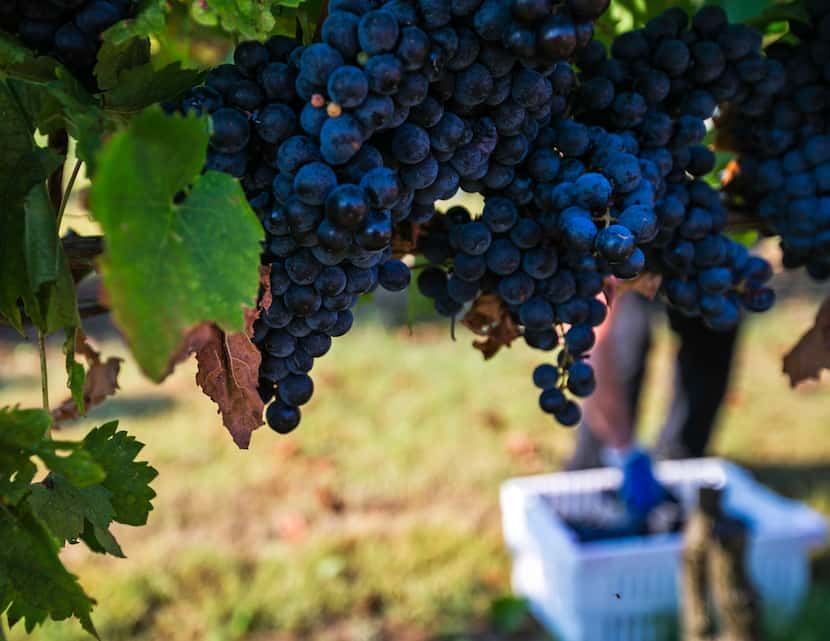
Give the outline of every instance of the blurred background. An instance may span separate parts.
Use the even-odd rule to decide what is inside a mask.
[[[501,537],[498,487],[508,477],[559,470],[574,446],[576,432],[562,428],[538,409],[530,374],[540,355],[519,342],[487,363],[470,345],[473,336],[460,325],[453,343],[448,326],[422,311],[410,328],[407,309],[427,309],[406,293],[380,297],[362,306],[355,331],[340,339],[315,369],[316,393],[297,432],[285,438],[261,428],[247,451],[238,451],[224,430],[213,404],[194,385],[195,363],[184,364],[160,387],[144,380],[106,316],[87,322],[87,330],[104,355],[124,356],[120,393],[65,430],[65,438],[76,438],[88,428],[115,418],[147,446],[141,455],[161,472],[153,485],[158,494],[147,527],[115,529],[128,559],[99,556],[80,546],[68,546],[63,558],[85,587],[101,601],[93,615],[103,640],[293,641],[306,638],[336,641],[538,640],[550,638],[528,617],[522,602],[510,598],[510,561]],[[827,382],[789,389],[780,364],[781,356],[812,322],[819,294],[798,277],[777,276],[781,301],[773,311],[750,319],[741,338],[736,374],[723,410],[713,453],[738,461],[779,493],[802,500],[830,516],[830,387]],[[6,333],[0,343],[0,404],[38,405],[40,397],[37,348]],[[830,550],[814,559],[815,582],[802,617],[778,638],[793,641],[823,641],[830,626]],[[668,400],[673,335],[661,324],[649,369],[641,431],[647,443],[652,440]],[[62,641],[89,638],[75,622],[50,623],[29,638]],[[49,352],[53,403],[62,399],[62,355],[58,343]],[[18,626],[10,640],[27,638]],[[774,243],[761,248],[775,254]]]
[[[322,641],[539,640],[548,638],[509,591],[510,561],[502,540],[498,499],[499,484],[509,477],[559,470],[574,448],[575,432],[560,427],[538,409],[530,374],[540,358],[520,341],[485,365],[467,330],[458,324],[453,342],[448,325],[431,314],[428,304],[414,292],[378,295],[359,307],[356,329],[340,340],[313,371],[317,390],[296,433],[282,438],[264,428],[256,433],[249,451],[238,451],[223,428],[214,405],[194,384],[195,362],[184,364],[161,387],[144,380],[106,316],[88,320],[84,328],[105,356],[124,357],[118,395],[66,429],[66,438],[76,438],[89,428],[115,418],[147,446],[141,455],[158,469],[155,508],[146,528],[115,528],[127,559],[98,556],[81,546],[68,546],[63,558],[87,590],[101,600],[93,615],[103,640]],[[713,454],[736,460],[781,494],[805,501],[830,517],[830,384],[805,384],[791,391],[781,370],[781,357],[811,324],[823,292],[800,274],[775,276],[780,301],[772,312],[750,318],[742,335],[735,375],[721,416]],[[172,2],[168,25],[154,43],[161,56],[207,66],[223,61],[240,33],[227,33],[202,3]],[[37,344],[0,330],[0,405],[38,406],[40,402]],[[671,378],[672,335],[662,323],[650,365],[639,433],[650,443],[665,412]],[[814,558],[815,581],[805,609],[793,627],[775,637],[792,641],[825,640],[830,624],[830,548]],[[677,3],[612,0],[612,10],[600,29],[608,38]],[[18,626],[8,638],[65,641],[89,638],[76,623],[51,623],[28,638]],[[55,343],[49,356],[53,404],[63,399],[63,356]],[[64,226],[87,234],[95,231],[84,212],[82,188],[65,218]],[[724,2],[733,20],[759,14],[765,2]],[[756,249],[780,263],[775,241],[763,241]]]

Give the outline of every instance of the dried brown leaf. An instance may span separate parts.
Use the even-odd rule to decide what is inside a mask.
[[[101,403],[109,396],[113,395],[119,387],[117,379],[123,359],[112,357],[102,362],[100,355],[92,346],[82,331],[77,330],[75,340],[75,354],[83,357],[88,363],[83,393],[84,397],[84,406],[87,412],[91,408]],[[78,418],[80,414],[78,407],[71,396],[52,410],[53,421],[57,424],[61,422]]]
[[[797,386],[801,382],[812,378],[819,379],[823,369],[830,369],[830,296],[823,301],[817,313],[813,327],[803,335],[799,341],[783,359],[783,372],[789,376],[791,388]]]
[[[257,391],[259,366],[261,362],[261,355],[250,339],[253,335],[253,324],[262,311],[270,307],[272,300],[270,285],[270,266],[260,266],[260,281],[262,292],[256,308],[245,308],[245,332],[227,334],[213,323],[203,322],[188,331],[179,347],[171,357],[164,378],[168,376],[179,363],[184,362],[195,352],[198,364],[196,381],[203,390],[218,406],[224,424],[239,447],[244,449],[249,446],[251,433],[263,424],[262,416],[264,405]]]
[[[270,283],[271,265],[262,265],[260,268],[260,283],[262,290],[262,294],[259,299],[254,320],[259,317],[262,313],[271,307],[273,300]],[[253,335],[252,321],[250,328],[246,321],[246,330],[249,336]]]
[[[231,434],[235,443],[244,450],[249,446],[252,432],[265,423],[262,418],[264,405],[257,391],[258,375],[261,359],[260,352],[245,333],[227,334],[212,324],[210,338],[196,353],[198,368],[195,381],[211,399],[217,404],[225,426]]]
[[[477,340],[473,341],[473,347],[481,351],[485,359],[490,359],[498,352],[501,347],[509,347],[513,340],[520,336],[520,331],[510,314],[499,297],[493,294],[486,294],[479,297],[461,322],[476,335],[484,337],[484,340]]]
[[[502,318],[506,311],[500,298],[494,294],[484,294],[477,299],[471,308],[462,320],[462,323],[477,335],[486,336],[488,333],[488,328],[501,322]]]
[[[415,252],[420,233],[420,226],[413,223],[399,225],[395,230],[391,245],[392,257],[399,259]]]
[[[214,325],[208,322],[204,322],[195,326],[188,331],[179,347],[171,356],[166,370],[161,380],[163,380],[172,373],[176,366],[185,361],[193,354],[198,352],[205,345],[211,341],[213,336]]]

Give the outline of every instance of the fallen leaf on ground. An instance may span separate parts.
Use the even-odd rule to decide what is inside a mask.
[[[317,498],[322,507],[330,511],[338,514],[343,512],[346,507],[344,499],[329,486],[320,486],[316,488]]]

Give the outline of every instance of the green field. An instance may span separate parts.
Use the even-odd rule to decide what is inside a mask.
[[[530,374],[540,355],[518,344],[484,365],[464,329],[452,343],[447,327],[425,323],[410,330],[367,323],[339,341],[315,369],[316,393],[298,432],[281,438],[264,429],[255,435],[250,451],[239,452],[222,429],[213,404],[194,389],[194,364],[183,366],[160,388],[147,383],[129,360],[124,364],[120,395],[65,432],[72,439],[89,426],[114,418],[148,445],[143,453],[159,470],[156,507],[146,528],[116,530],[127,560],[100,557],[79,546],[66,549],[64,559],[99,602],[93,617],[104,640],[284,641],[306,639],[341,641],[449,639],[543,639],[547,636],[504,597],[509,595],[509,561],[500,537],[498,486],[507,477],[559,469],[573,447],[574,433],[558,427],[537,409]],[[714,451],[748,466],[778,490],[830,513],[830,385],[809,384],[790,391],[780,370],[780,356],[812,319],[813,306],[793,298],[747,325],[735,380],[725,408]],[[0,404],[39,405],[38,364],[33,345],[0,344]],[[799,625],[780,637],[789,641],[824,640],[830,627],[830,555],[820,555],[815,561],[816,583]],[[643,438],[652,439],[668,392],[670,335],[660,330],[643,421]],[[75,623],[58,623],[35,633],[32,639],[62,641],[87,638]],[[62,357],[56,348],[50,359],[53,403],[61,400]],[[115,337],[102,342],[105,355],[126,353]],[[17,641],[26,637],[17,627],[9,637]]]

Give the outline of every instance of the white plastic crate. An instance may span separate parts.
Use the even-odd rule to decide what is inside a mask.
[[[676,635],[682,534],[668,534],[581,543],[558,515],[580,517],[600,509],[603,491],[618,488],[622,477],[618,469],[599,469],[511,479],[502,485],[501,496],[504,536],[513,556],[513,591],[526,598],[535,616],[562,641],[661,641]],[[655,475],[675,492],[687,508],[692,508],[697,498],[697,488],[704,484],[724,487],[724,508],[749,518],[753,522],[749,550],[749,569],[763,601],[765,613],[781,621],[795,614],[809,586],[809,549],[823,543],[828,531],[823,517],[803,504],[781,497],[756,482],[748,473],[732,463],[718,459],[697,459],[658,463]]]

